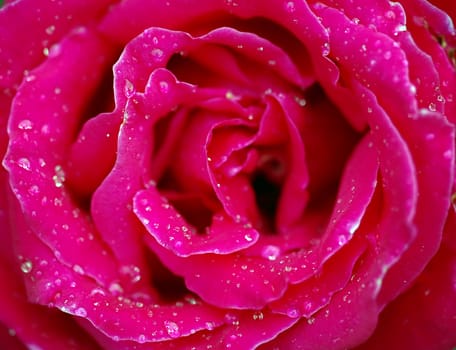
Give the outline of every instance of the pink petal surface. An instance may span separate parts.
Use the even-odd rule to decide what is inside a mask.
[[[15,1],[0,10],[0,21],[2,25],[0,29],[0,65],[2,72],[0,79],[0,86],[16,88],[24,76],[25,70],[30,70],[45,60],[54,44],[58,46],[58,42],[72,31],[75,27],[84,26],[103,15],[111,1],[103,0],[93,4],[89,1],[69,1],[64,3],[44,1]],[[24,22],[28,27],[34,30],[24,30]]]
[[[218,310],[196,301],[190,301],[182,305],[171,305],[151,303],[147,298],[135,299],[120,295],[122,292],[117,285],[112,284],[107,288],[97,284],[92,280],[59,263],[49,248],[41,243],[27,227],[18,212],[16,219],[18,234],[18,250],[24,258],[21,267],[24,275],[29,297],[32,302],[55,307],[66,313],[87,319],[100,331],[115,340],[134,340],[139,342],[150,341],[160,341],[188,335],[203,329],[212,329],[223,322],[223,314]]]
[[[375,301],[376,287],[376,279],[380,272],[377,268],[376,257],[368,253],[362,256],[361,261],[355,269],[347,285],[339,292],[334,295],[328,305],[307,319],[302,319],[293,327],[259,349],[269,349],[293,347],[293,349],[345,349],[353,347],[366,339],[374,330],[378,313],[378,307]]]
[[[71,147],[68,157],[66,169],[67,177],[67,182],[73,191],[81,198],[89,197],[101,183],[111,169],[115,161],[115,153],[117,140],[116,136],[118,131],[121,120],[119,114],[109,113],[103,113],[87,121],[80,132],[76,141]]]
[[[0,319],[2,324],[8,327],[8,337],[12,339],[16,339],[16,346],[8,349],[21,349],[20,345],[23,344],[24,348],[32,348],[33,346],[41,348],[94,349],[98,349],[97,344],[86,335],[69,316],[47,308],[29,303],[22,284],[22,278],[18,274],[19,270],[16,265],[11,267],[9,263],[2,261],[0,272],[0,276],[3,281],[8,281],[8,283],[4,284],[1,290],[0,306],[2,311],[0,315]],[[8,346],[6,342],[0,340],[0,344],[4,347]]]
[[[377,180],[379,164],[377,152],[375,148],[372,136],[369,133],[358,145],[350,159],[346,165],[337,196],[337,200],[333,209],[331,217],[324,233],[318,248],[320,252],[320,259],[324,261],[333,255],[350,240],[351,240],[358,229],[374,194],[374,191],[377,187]]]
[[[219,221],[215,217],[211,226],[206,234],[196,234],[192,229],[178,213],[168,202],[161,197],[153,187],[144,191],[140,191],[135,195],[134,202],[134,209],[135,213],[158,243],[165,248],[169,249],[178,256],[185,257],[192,255],[209,253],[224,254],[229,254],[246,248],[256,243],[259,235],[258,231],[251,228],[245,228],[226,217]],[[226,235],[227,231],[231,234]]]
[[[447,245],[442,247],[411,288],[387,306],[381,315],[375,332],[368,341],[355,349],[383,349],[389,347],[396,347],[404,348],[411,347],[418,350],[430,349],[441,350],[453,348],[456,344],[456,336],[454,332],[456,328],[456,305],[454,295],[456,291],[454,284],[456,278],[455,243],[454,234],[456,227],[456,217],[455,212],[451,210],[449,219],[447,223],[445,232],[447,239]]]
[[[37,236],[53,250],[58,260],[103,282],[109,284],[116,274],[116,264],[102,242],[96,238],[96,232],[90,221],[73,202],[64,185],[65,177],[63,166],[64,156],[77,126],[77,119],[85,106],[86,101],[100,81],[100,73],[111,55],[110,48],[105,46],[96,35],[87,30],[80,30],[67,38],[61,45],[61,50],[53,52],[45,63],[30,73],[16,96],[9,122],[10,145],[4,163],[10,174],[10,183],[16,196],[21,199],[21,207]],[[73,93],[74,88],[83,92],[76,99]],[[78,252],[84,251],[85,255]]]
[[[150,28],[128,45],[114,69],[116,106],[113,113],[98,115],[85,125],[72,149],[68,173],[63,172],[63,156],[72,146],[59,138],[75,139],[79,125],[64,122],[47,125],[40,114],[54,114],[53,104],[64,106],[61,115],[81,111],[82,101],[69,101],[66,88],[40,78],[39,74],[54,74],[61,48],[85,48],[95,56],[104,55],[107,61],[96,63],[105,67],[113,56],[108,47],[93,51],[98,44],[91,33],[77,32],[51,50],[49,60],[27,76],[15,100],[9,128],[12,140],[5,163],[11,174],[11,184],[21,204],[16,216],[19,258],[31,301],[54,306],[80,320],[80,324],[104,347],[115,349],[214,347],[252,348],[341,349],[355,346],[369,337],[384,306],[405,290],[426,267],[414,286],[381,314],[378,332],[365,344],[396,345],[397,332],[408,321],[407,334],[423,328],[427,319],[438,319],[440,309],[448,325],[434,325],[418,334],[416,346],[454,346],[453,338],[446,336],[452,328],[453,305],[441,302],[442,298],[451,300],[453,267],[451,252],[441,238],[455,178],[454,127],[446,121],[454,121],[454,78],[449,55],[433,38],[434,31],[452,43],[454,31],[446,16],[425,1],[374,2],[368,7],[356,7],[349,1],[330,0],[309,6],[307,2],[271,1],[266,4],[215,0],[192,6],[187,0],[145,3],[127,0],[113,5],[98,28],[108,37],[122,46],[146,28],[158,24],[192,33]],[[300,117],[307,118],[302,91],[315,81],[301,73],[313,70],[323,89],[357,132],[346,129],[340,132],[351,140],[339,154],[348,160],[333,209],[331,197],[316,211],[305,212],[308,187],[325,167],[325,160],[309,161],[305,138]],[[268,141],[292,155],[286,159],[274,153],[290,170],[282,186],[277,217],[280,236],[260,235],[261,215],[253,209],[256,198],[248,176],[262,158],[254,143],[268,146]],[[309,49],[308,70],[297,67],[280,48],[254,35],[223,28],[198,37],[216,22],[246,24],[252,15],[267,17],[284,26]],[[170,305],[158,304],[159,296],[147,287],[156,271],[150,271],[145,256],[148,247],[172,273],[184,278],[187,288],[203,298]],[[211,224],[199,233],[178,209],[195,200],[210,213]],[[17,70],[6,70],[8,87],[18,82],[25,67],[36,65],[43,57],[21,60]],[[87,200],[95,190],[91,208],[95,225],[78,207],[70,189]],[[178,149],[171,172],[179,190],[174,192],[155,180],[169,175],[168,161]],[[83,154],[93,147],[109,153],[95,175],[89,172],[101,156],[95,153],[86,164]],[[65,23],[43,29],[54,40],[65,34]],[[93,59],[82,55],[74,58],[77,77]],[[78,23],[103,13],[102,5],[84,18],[75,10]],[[445,243],[452,245],[447,233],[454,231],[454,215],[447,220]],[[426,304],[424,317],[414,317],[414,304]],[[328,178],[308,189],[311,196],[330,182]],[[170,131],[167,141],[155,141],[165,124]],[[284,116],[278,126],[270,122],[277,113]],[[417,20],[424,13],[432,31]],[[413,25],[403,10],[413,8]],[[223,308],[242,309],[227,313],[204,302]],[[104,135],[120,133],[105,144]],[[351,157],[350,148],[364,135]],[[220,123],[236,116],[242,122]],[[285,142],[273,129],[290,136]],[[11,97],[4,95],[0,103],[7,105]],[[200,129],[198,123],[206,117],[207,125]],[[94,88],[102,78],[91,77]],[[343,166],[330,168],[337,176]],[[43,47],[38,45],[29,51],[35,54]],[[224,206],[231,216],[217,212]],[[71,41],[84,36],[83,44]],[[169,206],[162,195],[177,206]],[[187,180],[184,167],[192,174]],[[320,242],[316,232],[324,232]],[[31,105],[44,107],[33,111]],[[209,189],[213,184],[217,197]]]

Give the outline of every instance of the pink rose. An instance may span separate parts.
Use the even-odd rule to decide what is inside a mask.
[[[451,18],[456,13],[449,1],[439,1],[438,7],[424,0],[387,1],[327,0],[321,2],[220,0],[203,1],[7,0],[0,12],[0,111],[2,156],[0,218],[3,238],[0,254],[0,344],[2,349],[417,349],[450,349],[456,345],[456,214],[455,151],[456,35]]]

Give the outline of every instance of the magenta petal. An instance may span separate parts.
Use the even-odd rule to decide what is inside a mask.
[[[149,169],[153,148],[153,139],[149,136],[154,123],[171,109],[177,101],[180,101],[181,95],[187,95],[189,86],[179,84],[169,72],[163,69],[157,69],[151,75],[146,87],[145,93],[134,93],[127,101],[124,112],[124,119],[119,131],[117,159],[113,169],[98,188],[92,197],[91,205],[92,217],[96,226],[103,238],[107,242],[121,264],[142,270],[143,275],[147,275],[148,268],[145,260],[143,247],[141,241],[144,230],[132,210],[133,198],[136,192],[144,188],[144,181],[148,174],[145,169]],[[167,87],[167,91],[163,91],[159,89],[164,83]]]
[[[416,174],[419,193],[415,216],[413,221],[416,228],[416,237],[398,263],[391,270],[385,280],[382,292],[379,298],[380,302],[387,302],[398,294],[401,289],[397,286],[404,286],[414,280],[428,262],[432,258],[439,248],[452,192],[452,182],[454,178],[455,144],[454,146],[455,134],[454,126],[447,123],[443,116],[436,114],[426,114],[422,117],[414,119],[402,127],[407,128],[404,137],[411,146],[411,152],[416,168],[420,170]]]
[[[268,306],[272,311],[295,318],[302,317],[309,318],[316,312],[331,303],[332,296],[345,288],[349,280],[352,276],[354,266],[360,259],[361,254],[365,252],[366,246],[362,239],[351,243],[346,246],[336,255],[326,261],[319,272],[311,278],[295,285],[290,285],[284,295],[278,300],[272,302]]]
[[[101,82],[103,72],[111,57],[111,48],[106,46],[95,33],[85,30],[81,30],[67,37],[60,45],[61,50],[52,54],[45,63],[30,73],[20,88],[15,98],[9,122],[10,145],[4,163],[10,174],[10,184],[31,227],[37,236],[51,248],[58,260],[71,267],[75,266],[86,274],[108,284],[116,274],[116,263],[96,234],[95,229],[89,219],[84,215],[74,201],[65,185],[65,154],[76,131],[80,117],[85,109],[90,97]],[[76,97],[74,91],[80,92]]]
[[[334,59],[342,70],[346,72],[347,79],[351,80],[355,79],[367,86],[376,96],[379,102],[389,115],[407,115],[415,112],[417,107],[414,95],[414,89],[409,79],[407,60],[403,51],[394,40],[381,33],[375,32],[365,27],[357,25],[351,21],[339,10],[333,8],[321,7],[316,11],[322,17],[324,25],[331,31],[330,41],[331,52],[330,57]],[[398,99],[405,102],[398,104]]]
[[[149,232],[164,248],[169,249],[178,256],[185,257],[192,255],[209,253],[224,254],[229,254],[246,248],[256,243],[258,239],[259,233],[255,230],[251,228],[245,228],[241,225],[234,222],[227,217],[218,219],[214,217],[213,222],[206,233],[202,234],[196,233],[167,201],[161,197],[153,187],[139,192],[135,195],[134,202],[134,211]]]
[[[280,297],[287,287],[287,273],[278,273],[288,266],[286,271],[292,271],[291,267],[282,263],[269,261],[265,258],[247,257],[235,254],[227,255],[219,255],[213,254],[192,256],[185,258],[179,257],[159,245],[154,238],[147,236],[145,241],[153,251],[159,256],[161,261],[174,273],[182,276],[185,280],[187,287],[198,295],[205,301],[216,306],[226,308],[256,309],[263,308],[267,303]],[[219,288],[212,288],[215,284]]]
[[[10,87],[20,83],[26,70],[30,70],[46,59],[49,52],[55,44],[55,49],[60,45],[56,43],[76,27],[85,25],[91,22],[104,12],[111,0],[103,0],[93,4],[89,1],[70,0],[63,3],[44,0],[35,1],[21,0],[13,3],[0,10],[0,52],[0,69],[8,73],[0,78],[0,87]]]
[[[69,316],[43,306],[31,304],[28,300],[23,290],[22,282],[22,278],[12,273],[20,269],[14,269],[7,265],[3,260],[0,267],[0,277],[2,281],[9,281],[2,286],[0,293],[0,308],[2,311],[0,315],[0,323],[8,327],[8,337],[12,339],[16,338],[19,344],[21,343],[28,348],[57,349],[62,348],[75,350],[82,349],[98,349],[98,347],[77,325]],[[7,343],[3,342],[0,337],[0,345],[5,349],[21,349],[18,347],[7,347]]]
[[[121,121],[119,113],[112,112],[98,115],[85,123],[80,133],[76,142],[72,145],[67,164],[67,180],[73,191],[75,191],[79,197],[90,196],[100,184],[111,169],[114,163],[118,129]]]
[[[327,227],[320,244],[318,248],[321,255],[320,259],[325,260],[336,252],[350,240],[358,229],[373,195],[377,185],[377,178],[379,163],[376,149],[375,149],[372,137],[369,133],[357,146],[349,161],[346,165],[339,189],[337,200]]]
[[[289,348],[300,350],[329,349],[350,349],[362,342],[371,334],[375,327],[377,316],[379,311],[373,295],[375,288],[375,273],[363,268],[356,271],[344,289],[334,295],[328,305],[309,318],[300,320],[296,325],[280,335],[272,341],[259,349],[264,350],[268,349]]]
[[[294,96],[290,98],[290,96],[284,97],[280,96],[274,96],[275,103],[277,101],[284,116],[288,139],[285,148],[289,156],[290,154],[288,174],[284,181],[282,191],[279,202],[277,216],[277,224],[279,232],[285,232],[299,220],[303,213],[308,201],[308,196],[307,187],[309,183],[309,171],[306,164],[306,157],[304,143],[299,132],[294,116],[300,116],[302,112],[300,104],[296,101]]]
[[[217,349],[217,345],[221,348],[244,349],[255,349],[262,344],[267,343],[276,337],[281,333],[286,331],[295,324],[298,320],[285,316],[273,314],[267,310],[261,310],[257,311],[243,311],[238,318],[229,313],[224,316],[227,323],[227,327],[216,334],[211,342]]]
[[[169,340],[192,334],[197,331],[211,329],[223,324],[224,320],[223,313],[216,309],[192,299],[180,305],[162,305],[152,303],[150,299],[151,295],[136,300],[122,295],[121,287],[114,282],[108,288],[98,285],[94,281],[59,263],[48,248],[40,242],[26,226],[18,214],[16,218],[18,234],[18,248],[24,259],[21,265],[25,280],[29,297],[32,302],[55,307],[66,313],[89,320],[93,326],[106,335],[116,340],[134,340],[138,342]]]
[[[387,306],[381,315],[375,332],[366,343],[355,349],[364,350],[373,350],[398,347],[402,349],[412,348],[419,350],[425,350],[429,349],[442,350],[454,348],[456,341],[456,317],[456,303],[454,282],[456,281],[456,266],[455,251],[443,246],[410,289]],[[453,221],[448,221],[448,233],[453,237],[456,228],[453,211]]]

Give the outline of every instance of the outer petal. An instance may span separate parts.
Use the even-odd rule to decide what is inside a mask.
[[[380,317],[379,323],[373,336],[365,343],[355,349],[381,349],[398,347],[403,349],[410,348],[421,350],[429,349],[438,350],[453,349],[456,345],[456,335],[454,331],[456,327],[456,291],[455,284],[456,278],[455,237],[454,233],[456,229],[456,213],[452,210],[446,226],[446,234],[453,247],[443,246],[410,289],[387,306]]]
[[[95,4],[89,1],[73,1],[57,2],[44,0],[36,1],[23,0],[13,2],[0,10],[0,23],[2,23],[0,30],[0,87],[17,87],[23,77],[25,70],[30,70],[46,59],[51,47],[76,27],[85,25],[98,18],[105,12],[108,6],[113,1],[107,0],[99,1]],[[34,28],[28,31],[27,28]]]
[[[90,220],[82,214],[65,185],[64,157],[70,141],[74,136],[81,115],[90,96],[101,80],[100,76],[112,53],[93,32],[81,30],[68,37],[61,45],[62,50],[53,52],[47,61],[29,75],[16,96],[9,122],[10,145],[4,163],[10,174],[10,183],[35,234],[53,250],[58,260],[107,284],[113,280],[117,269],[116,264],[102,242],[95,238],[96,233]],[[75,97],[74,90],[82,92]],[[84,251],[85,255],[78,252]]]

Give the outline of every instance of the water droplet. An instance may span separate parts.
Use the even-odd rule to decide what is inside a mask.
[[[292,318],[296,318],[299,317],[299,311],[296,309],[292,308],[292,309],[287,310],[287,312],[286,312],[288,316]]]
[[[144,334],[140,334],[138,337],[138,342],[140,343],[144,343],[146,342],[146,338]]]
[[[127,98],[131,98],[134,94],[135,93],[135,89],[133,83],[129,80],[127,79],[125,80],[124,93]]]
[[[91,296],[98,294],[104,296],[105,294],[104,290],[100,288],[94,288],[90,293]]]
[[[63,169],[60,165],[56,165],[54,171],[55,169],[55,174],[53,177],[53,179],[55,186],[59,188],[62,187],[65,181],[65,173]]]
[[[225,95],[225,98],[229,100],[233,100],[235,97],[236,96],[232,93],[234,92],[228,91],[227,91]]]
[[[27,274],[31,272],[33,268],[33,264],[32,262],[27,260],[22,263],[20,267],[22,272],[26,274]]]
[[[264,318],[264,316],[262,312],[260,311],[256,312],[255,312],[252,317],[253,317],[254,320],[263,320]]]
[[[40,191],[39,187],[37,185],[33,185],[29,187],[28,192],[29,194],[34,195],[38,194]]]
[[[271,261],[273,261],[277,259],[280,255],[281,251],[280,247],[273,245],[266,245],[262,250],[261,255],[265,258]]]
[[[81,307],[80,307],[76,309],[74,313],[76,316],[85,317],[87,316],[87,312],[85,308]]]
[[[436,106],[435,103],[430,103],[428,107],[429,110],[433,112],[437,111],[436,110]]]
[[[287,2],[285,7],[287,11],[287,12],[292,13],[296,11],[295,3],[292,1],[288,1],[290,2]]]
[[[159,84],[160,91],[163,93],[168,93],[169,91],[169,84],[165,81],[161,81]]]
[[[328,56],[330,51],[329,43],[327,42],[326,41],[323,45],[322,51],[322,55],[324,56]]]
[[[205,325],[208,331],[209,330],[213,330],[215,327],[216,326],[214,322],[206,322]]]
[[[73,267],[73,271],[81,275],[85,274],[84,273],[84,269],[79,265],[75,264]]]
[[[33,128],[33,124],[30,120],[26,119],[25,119],[18,123],[18,128],[22,130],[29,130]]]
[[[306,106],[307,102],[306,99],[302,98],[298,96],[297,97],[296,95],[295,100],[298,104],[298,105],[302,107]]]
[[[383,56],[385,56],[383,57],[387,60],[391,59],[392,55],[391,51],[386,51]]]
[[[17,162],[18,166],[24,169],[25,170],[30,171],[30,166],[31,166],[30,162],[28,158],[20,158]]]
[[[347,241],[347,239],[344,235],[340,235],[338,238],[338,242],[339,246],[343,246]]]
[[[245,238],[246,241],[250,242],[254,239],[253,238],[250,234],[245,234],[244,238]]]
[[[108,288],[111,293],[115,295],[118,295],[123,293],[123,289],[121,285],[117,282],[112,282]]]
[[[160,59],[162,58],[164,54],[163,50],[159,49],[160,48],[156,48],[151,51],[152,56],[156,59]]]
[[[54,33],[55,29],[56,29],[54,25],[52,25],[48,27],[45,30],[45,31],[48,35],[52,35]]]
[[[448,150],[446,151],[445,151],[443,155],[445,159],[451,159],[453,154],[452,150]]]
[[[404,32],[408,30],[407,29],[406,25],[402,24],[400,24],[396,26],[393,33],[394,36],[398,36],[400,32]]]
[[[175,322],[171,321],[164,321],[164,324],[167,332],[171,338],[176,338],[180,336],[180,332],[179,327]]]

